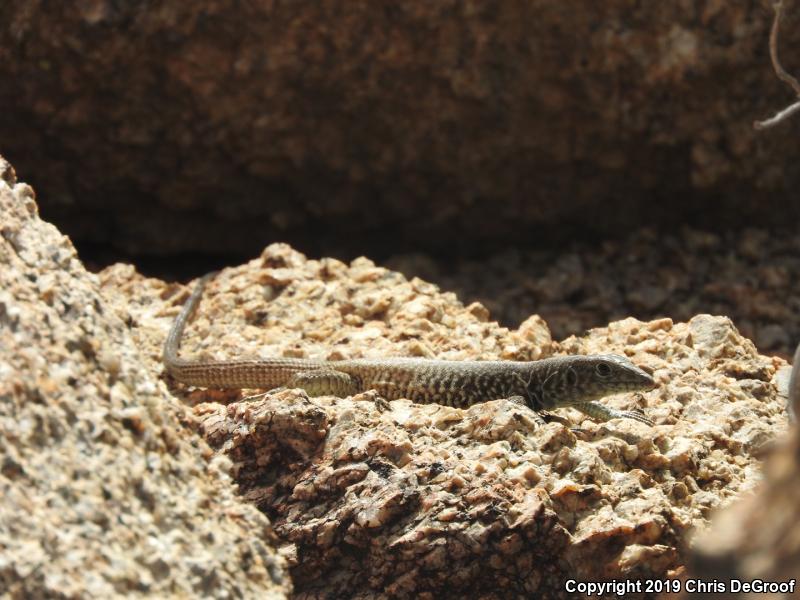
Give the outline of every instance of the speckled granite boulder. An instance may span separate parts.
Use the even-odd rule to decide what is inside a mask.
[[[683,571],[682,538],[692,527],[706,527],[711,512],[759,482],[760,457],[786,425],[785,392],[778,386],[785,360],[761,356],[727,318],[700,314],[688,322],[623,320],[558,343],[551,340],[545,324],[535,315],[514,331],[496,325],[480,304],[466,305],[420,280],[410,280],[361,258],[348,265],[334,260],[309,260],[284,245],[272,245],[251,263],[223,272],[211,283],[183,344],[184,357],[287,356],[322,358],[404,355],[449,358],[532,359],[559,353],[619,352],[653,372],[659,388],[642,395],[622,395],[606,400],[617,409],[643,408],[656,423],[654,427],[623,419],[597,425],[572,409],[560,411],[579,431],[556,422],[537,428],[528,411],[502,399],[462,410],[397,400],[382,412],[367,393],[348,399],[312,398],[292,389],[243,400],[239,392],[204,391],[175,386],[175,392],[193,404],[208,441],[233,461],[235,477],[244,495],[271,517],[290,561],[297,597],[343,594],[364,598],[383,592],[404,597],[506,597],[513,595],[565,597],[564,580],[676,576]],[[139,278],[125,267],[114,267],[100,275],[104,286],[130,295],[138,339],[155,361],[160,345],[186,293],[173,286]]]
[[[192,416],[166,390],[131,338],[132,314],[103,295],[96,276],[86,273],[69,239],[39,218],[32,188],[16,181],[12,168],[0,158],[0,455],[0,594],[1,598],[232,597],[284,598],[292,588],[282,559],[275,551],[276,540],[266,517],[237,497],[225,457],[215,457],[206,444],[195,435]]]
[[[711,528],[699,531],[694,537],[685,579],[719,582],[724,588],[717,586],[717,591],[726,592],[718,597],[733,598],[740,597],[736,582],[755,584],[754,593],[769,592],[795,598],[800,596],[797,582],[800,571],[800,504],[796,501],[800,496],[800,430],[795,418],[795,423],[787,437],[769,455],[764,466],[764,481],[752,494],[748,494],[714,516]],[[796,416],[800,404],[800,346],[794,356],[794,373],[789,383],[787,369],[783,369],[783,381],[788,387],[789,402]]]

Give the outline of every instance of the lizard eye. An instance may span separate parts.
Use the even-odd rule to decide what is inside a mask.
[[[607,363],[601,362],[596,365],[595,368],[597,375],[603,378],[610,376],[611,372],[611,368]]]

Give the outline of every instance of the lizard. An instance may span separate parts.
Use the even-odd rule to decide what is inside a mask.
[[[601,422],[616,418],[628,418],[650,425],[654,423],[640,411],[618,411],[595,401],[606,396],[624,392],[652,389],[656,384],[651,376],[622,355],[608,354],[558,356],[532,361],[482,361],[409,358],[352,359],[329,361],[289,358],[244,359],[193,361],[179,358],[179,350],[185,326],[196,310],[211,273],[201,278],[174,321],[163,347],[163,362],[166,372],[177,381],[197,387],[219,389],[240,388],[254,389],[301,388],[311,397],[330,395],[344,397],[371,390],[387,401],[404,398],[417,403],[436,403],[462,409],[487,400],[507,399],[533,410],[538,423],[544,421],[540,415],[557,408],[572,407]]]

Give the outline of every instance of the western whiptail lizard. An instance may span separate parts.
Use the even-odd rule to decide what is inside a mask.
[[[507,398],[538,412],[564,407],[574,407],[589,416],[602,421],[623,417],[652,425],[652,421],[637,411],[618,411],[593,401],[609,395],[653,388],[653,378],[625,357],[612,354],[563,356],[528,362],[506,361],[459,361],[401,358],[318,361],[292,358],[242,359],[211,361],[189,361],[177,357],[182,335],[200,300],[209,275],[201,279],[175,320],[164,345],[163,362],[168,373],[176,380],[194,386],[210,388],[302,388],[311,396],[331,395],[341,397],[372,390],[386,400],[405,398],[418,403],[436,403],[462,408],[484,401]]]

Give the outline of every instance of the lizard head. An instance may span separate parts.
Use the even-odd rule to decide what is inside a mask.
[[[599,399],[612,394],[651,389],[656,385],[651,375],[635,365],[626,357],[613,354],[600,355],[570,356],[559,359],[558,367],[553,370],[542,384],[541,390],[546,408],[553,408],[572,405]]]

